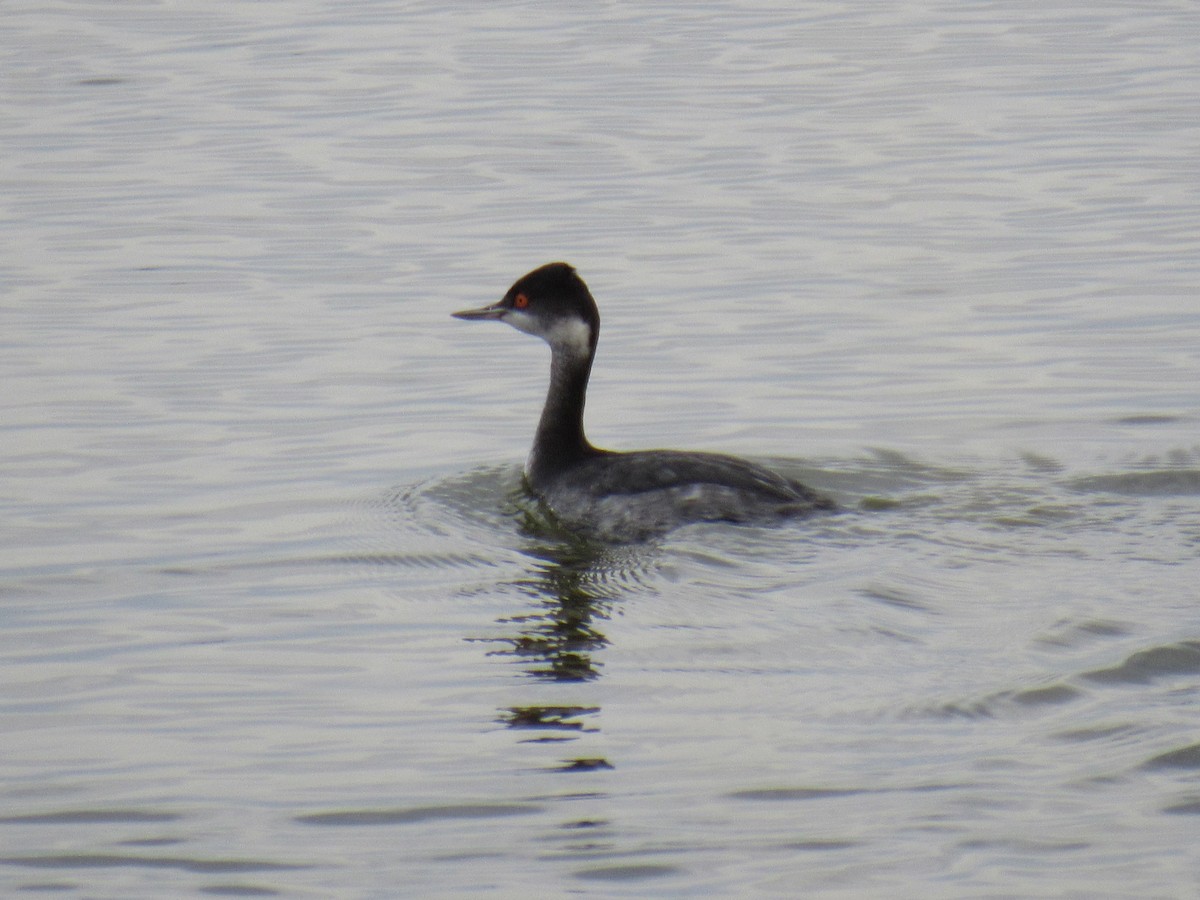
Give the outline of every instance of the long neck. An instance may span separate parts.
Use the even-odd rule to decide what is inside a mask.
[[[562,347],[553,347],[550,382],[546,400],[537,429],[532,450],[526,464],[526,475],[536,486],[540,480],[551,477],[576,462],[596,452],[586,439],[583,424],[583,415],[588,381],[594,356],[593,347],[584,356]]]

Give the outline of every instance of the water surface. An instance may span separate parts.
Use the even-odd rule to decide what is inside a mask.
[[[439,5],[360,1],[325,7],[263,4],[17,4],[3,16],[0,279],[3,283],[0,778],[3,891],[79,896],[1189,896],[1199,875],[1200,737],[1194,706],[1200,683],[1200,409],[1198,20],[1186,5],[962,4],[609,4],[583,11],[506,3],[467,15]],[[529,529],[518,476],[545,386],[546,348],[512,331],[451,321],[451,310],[494,301],[526,269],[560,257],[576,264],[598,298],[605,324],[587,417],[595,443],[722,450],[761,458],[837,497],[844,511],[774,529],[695,526],[648,545],[586,547]]]

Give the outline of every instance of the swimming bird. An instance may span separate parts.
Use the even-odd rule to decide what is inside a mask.
[[[593,447],[585,435],[583,420],[586,393],[600,331],[599,311],[589,289],[573,267],[562,261],[541,266],[517,280],[497,304],[451,314],[465,320],[497,320],[542,339],[551,346],[550,386],[524,470],[525,483],[559,523],[586,536],[615,541],[640,540],[690,522],[765,523],[835,508],[833,501],[806,486],[754,462],[724,454],[667,450],[616,452]]]

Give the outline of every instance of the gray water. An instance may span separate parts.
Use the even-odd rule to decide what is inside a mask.
[[[1200,874],[1200,18],[1192,3],[666,4],[492,4],[352,3],[15,3],[0,18],[0,279],[3,285],[0,421],[0,892],[65,896],[1192,897]],[[591,438],[602,446],[719,449],[767,460],[838,498],[843,512],[774,529],[694,526],[649,545],[582,548],[527,529],[519,475],[546,382],[546,348],[510,329],[452,321],[450,311],[494,301],[524,271],[555,258],[574,262],[599,299],[605,325],[587,414]]]

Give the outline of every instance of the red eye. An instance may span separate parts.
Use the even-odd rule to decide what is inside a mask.
[[[528,307],[529,303],[528,297],[522,293],[518,293],[514,299],[513,304],[514,308],[519,309],[524,309]]]

